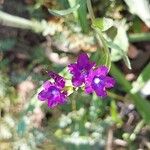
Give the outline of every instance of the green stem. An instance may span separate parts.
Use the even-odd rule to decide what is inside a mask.
[[[150,41],[150,33],[136,33],[132,34],[129,34],[129,41],[132,42],[137,42],[146,41]]]
[[[93,28],[95,33],[95,36],[97,40],[99,48],[102,50],[103,50],[103,52],[106,57],[105,65],[110,69],[111,64],[110,55],[109,49],[105,40],[103,36],[101,31],[97,28]],[[87,0],[87,6],[90,18],[91,18],[91,20],[92,22],[95,18],[91,2],[91,0]]]
[[[41,22],[33,21],[23,18],[16,16],[11,15],[7,13],[0,11],[0,24],[7,26],[18,28],[27,29],[33,30],[35,32],[39,33],[44,32],[44,31],[46,28],[46,24],[43,23],[45,22]],[[47,26],[48,28],[48,25]]]
[[[126,98],[122,96],[109,91],[107,91],[108,96],[114,99],[123,101],[127,99]]]
[[[136,126],[133,132],[130,136],[131,137],[129,137],[131,141],[134,141],[135,140],[137,135],[141,130],[145,123],[143,120],[139,122]]]
[[[91,20],[93,21],[95,18],[94,13],[92,7],[91,0],[87,0],[87,6]]]

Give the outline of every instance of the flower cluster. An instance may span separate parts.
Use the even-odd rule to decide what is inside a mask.
[[[52,108],[60,104],[64,104],[66,102],[67,98],[67,93],[64,89],[65,85],[65,81],[64,78],[53,72],[49,72],[49,76],[55,81],[53,82],[47,81],[43,84],[43,88],[44,88],[38,95],[38,99],[40,99],[42,101],[47,101],[48,107]]]
[[[75,63],[68,65],[68,68],[71,75],[72,73],[72,85],[75,87],[84,87],[86,93],[89,94],[94,92],[100,97],[106,97],[107,95],[106,89],[108,88],[112,88],[114,86],[115,82],[115,81],[112,77],[108,76],[108,73],[109,71],[107,67],[103,65],[98,67],[96,67],[96,63],[90,61],[88,55],[85,53],[83,53],[79,55],[79,56],[76,63]],[[61,76],[53,72],[49,72],[49,76],[54,80],[53,82],[49,81],[47,81],[43,84],[43,88],[45,88],[38,94],[38,98],[43,101],[47,101],[49,107],[52,108],[60,104],[64,104],[67,100],[67,91],[63,90],[65,89],[65,79]]]

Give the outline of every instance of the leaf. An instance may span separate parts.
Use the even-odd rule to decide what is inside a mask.
[[[150,123],[150,102],[149,102],[142,97],[139,93],[136,92],[138,91],[133,92],[132,90],[132,86],[131,85],[125,78],[122,72],[113,64],[112,65],[111,70],[111,74],[115,77],[117,74],[117,78],[116,79],[119,84],[123,87],[126,92],[130,94],[130,96],[133,100],[136,107],[138,111],[145,121],[146,123]]]
[[[56,10],[48,9],[48,11],[52,14],[56,16],[64,16],[69,14],[77,10],[80,6],[79,4],[76,5],[70,8],[63,10]]]
[[[113,41],[114,44],[119,46],[115,47],[112,47],[111,52],[111,57],[112,61],[117,61],[121,59],[122,59],[122,52],[119,51],[122,50],[126,53],[124,54],[126,54],[128,50],[129,45],[128,38],[126,33],[126,29],[125,22],[124,20],[120,22],[119,22],[117,26],[118,29],[117,34],[114,40]],[[116,47],[120,47],[119,49]]]
[[[63,6],[66,10],[67,9],[69,8],[69,4],[68,0],[63,0],[59,1]]]
[[[113,26],[113,20],[109,18],[104,18],[106,17],[102,18],[97,18],[93,20],[92,26],[96,28],[98,28],[102,31],[106,31],[107,30]]]
[[[112,99],[111,104],[110,111],[112,120],[117,123],[118,126],[121,126],[123,122],[122,121],[120,116],[117,110],[117,106],[115,101],[113,100]]]
[[[115,36],[116,38],[117,32],[117,28],[113,26],[106,31],[105,32],[110,39],[113,40],[114,40]]]
[[[129,95],[133,98],[131,99],[134,99],[134,103],[137,109],[145,121],[146,123],[150,124],[150,114],[149,116],[150,112],[150,102],[146,100],[142,97],[141,96],[139,93],[137,93]]]
[[[137,0],[124,0],[126,4],[127,4],[129,8],[131,13],[133,14],[137,14],[135,15],[139,16],[139,18],[143,20],[148,27],[150,27],[150,4],[149,0],[138,0],[138,3]]]
[[[132,94],[133,93],[140,91],[143,86],[148,82],[149,79],[150,81],[150,62],[143,70],[141,74],[140,74],[135,82],[133,82]]]
[[[79,6],[80,4],[80,8],[78,10],[78,19],[79,21],[83,32],[87,33],[89,30],[89,24],[87,18],[87,11],[86,0],[77,0],[78,4]]]
[[[111,59],[114,60],[114,58],[112,57],[115,57],[115,59],[120,59],[120,57],[123,58],[124,61],[128,68],[131,69],[131,66],[130,61],[127,55],[124,51],[125,50],[122,50],[119,46],[114,43],[110,41],[107,41],[108,47],[112,48],[110,49],[116,49],[114,50],[118,51],[115,55],[115,56],[111,56]]]

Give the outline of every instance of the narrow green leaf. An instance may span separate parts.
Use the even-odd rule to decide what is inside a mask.
[[[52,14],[56,16],[64,16],[69,14],[77,10],[80,6],[79,4],[76,5],[70,8],[63,10],[56,10],[48,9],[48,11]]]
[[[80,8],[78,10],[78,19],[79,21],[83,32],[87,33],[89,30],[89,24],[87,18],[87,9],[86,0],[77,0],[78,5],[80,5]]]
[[[143,70],[141,74],[140,74],[135,82],[133,82],[133,86],[132,91],[134,93],[140,91],[147,81],[150,80],[150,62]]]
[[[117,123],[118,126],[122,125],[122,123],[123,123],[119,114],[117,110],[117,106],[115,101],[113,100],[112,99],[111,104],[110,111],[112,120]]]
[[[126,80],[122,72],[113,64],[112,63],[111,72],[111,73],[115,78],[120,85],[122,85],[122,86],[127,93],[129,93],[130,96],[133,100],[136,107],[138,111],[145,121],[146,123],[150,123],[150,102],[149,102],[143,98],[140,94],[136,92],[134,94],[132,91],[132,87],[130,83]]]
[[[148,32],[146,33],[137,33],[129,34],[129,41],[132,42],[139,42],[146,41],[150,41],[150,33]]]

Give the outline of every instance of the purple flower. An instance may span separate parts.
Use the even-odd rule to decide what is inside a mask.
[[[108,88],[112,88],[114,86],[115,82],[115,80],[111,77],[107,76],[108,72],[108,68],[105,66],[101,66],[99,67],[95,70],[91,69],[89,74],[85,80],[85,92],[88,93],[93,93],[95,91],[98,96],[102,97],[106,97],[107,95],[106,89]]]
[[[67,100],[67,93],[65,90],[64,92],[65,82],[64,78],[53,72],[49,72],[49,76],[55,81],[53,82],[47,81],[43,84],[43,88],[44,88],[38,95],[38,99],[40,99],[42,101],[47,101],[48,107],[52,108],[60,104],[64,104]]]
[[[88,55],[85,53],[81,53],[83,54],[80,54],[77,60],[77,62],[69,65],[68,66],[70,72],[73,76],[72,77],[72,82],[75,87],[79,87],[80,86],[84,83],[85,83],[85,79],[88,75],[91,68],[93,68],[95,64],[94,62],[90,62]]]

